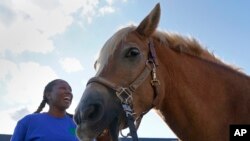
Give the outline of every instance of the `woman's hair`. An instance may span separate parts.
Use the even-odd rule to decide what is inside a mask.
[[[53,87],[55,86],[58,81],[65,81],[61,79],[56,79],[52,81],[47,84],[44,89],[43,96],[43,100],[42,101],[35,112],[33,113],[40,113],[43,109],[45,106],[47,102],[48,104],[48,100],[46,96],[46,93],[48,93],[52,92]],[[66,112],[66,114],[72,118],[73,116],[73,115]]]

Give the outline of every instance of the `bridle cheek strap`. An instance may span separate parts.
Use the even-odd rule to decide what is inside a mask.
[[[112,82],[107,80],[104,78],[99,76],[91,78],[88,82],[87,85],[94,82],[101,84],[114,90],[117,96],[121,102],[123,109],[125,112],[128,121],[128,125],[130,130],[130,132],[127,136],[123,136],[125,137],[130,136],[128,135],[132,136],[133,141],[138,141],[137,133],[136,132],[140,124],[142,117],[152,108],[158,103],[159,97],[159,90],[158,86],[160,85],[160,82],[157,77],[156,72],[156,68],[158,65],[158,63],[155,50],[152,39],[149,39],[148,48],[149,46],[149,57],[145,64],[145,68],[144,69],[138,77],[127,87],[123,87],[119,86]],[[135,114],[133,110],[133,99],[132,95],[139,86],[147,79],[150,74],[150,72],[152,77],[151,84],[153,88],[154,92],[154,98],[152,104],[152,106],[146,111],[140,114],[136,120],[134,120],[134,116]],[[135,123],[134,125],[134,121],[136,121]]]
[[[101,84],[114,90],[116,94],[116,95],[119,99],[121,101],[122,107],[125,113],[128,125],[130,131],[127,135],[123,135],[121,131],[120,131],[122,136],[125,137],[132,136],[133,141],[138,141],[137,130],[140,124],[142,118],[144,114],[148,113],[146,112],[142,113],[136,120],[136,123],[134,117],[135,114],[133,110],[133,103],[132,105],[133,100],[132,95],[139,86],[147,79],[150,74],[152,70],[151,66],[147,63],[149,62],[147,60],[146,65],[142,73],[138,76],[136,80],[131,83],[128,87],[121,87],[116,85],[116,84],[106,80],[105,78],[99,77],[94,77],[89,80],[87,84],[87,85],[94,82]]]
[[[106,80],[105,78],[101,77],[94,77],[89,80],[87,84],[87,85],[94,82],[101,84],[105,86],[114,90],[116,94],[116,95],[119,99],[121,101],[122,107],[126,115],[128,126],[130,131],[131,132],[126,135],[123,135],[121,131],[121,135],[124,137],[132,136],[133,141],[138,141],[138,137],[136,132],[139,127],[142,118],[153,106],[148,109],[147,111],[140,114],[138,118],[135,121],[134,116],[135,114],[133,110],[133,106],[132,101],[133,103],[133,99],[132,95],[139,86],[147,79],[151,72],[153,73],[153,69],[149,63],[151,62],[149,61],[147,61],[144,69],[142,73],[127,87],[123,87],[116,85],[116,84]],[[151,84],[153,84],[153,78],[151,81]],[[153,67],[155,66],[154,64]]]
[[[112,82],[105,79],[106,78],[100,77],[101,76],[91,78],[88,82],[87,85],[94,82],[101,84],[109,88],[110,88],[115,91],[117,97],[118,97],[122,104],[125,104],[131,107],[132,110],[133,104],[132,105],[133,100],[132,95],[139,86],[147,79],[151,72],[153,72],[155,66],[151,67],[150,63],[153,63],[149,61],[147,61],[144,69],[136,79],[127,87],[123,87],[119,86]],[[151,81],[151,84],[156,81],[153,78]],[[133,112],[132,114],[134,114]]]
[[[112,82],[107,80],[104,78],[99,76],[97,77],[93,77],[88,81],[87,85],[94,82],[101,84],[112,89],[116,92],[116,96],[120,99],[121,103],[124,103],[130,105],[132,108],[132,102],[133,100],[132,95],[139,86],[147,79],[151,72],[153,78],[151,81],[151,85],[154,86],[159,85],[159,81],[156,77],[155,65],[150,66],[153,63],[148,60],[146,63],[145,67],[141,74],[127,87],[123,87],[119,86]]]

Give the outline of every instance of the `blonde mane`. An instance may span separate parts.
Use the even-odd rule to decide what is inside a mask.
[[[206,60],[220,64],[224,64],[225,65],[222,61],[218,59],[211,53],[200,44],[196,39],[189,37],[185,37],[181,35],[175,33],[163,32],[158,31],[154,33],[154,37],[158,38],[163,44],[168,44],[166,45],[175,51],[176,51],[180,53],[184,53],[201,58],[205,60]]]

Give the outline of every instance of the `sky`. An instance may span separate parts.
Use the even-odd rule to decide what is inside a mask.
[[[74,98],[71,106],[67,112],[73,113],[81,97],[88,79],[95,75],[95,71],[93,66],[99,52],[106,40],[122,27],[133,24],[138,25],[143,18],[148,14],[155,5],[159,2],[161,6],[161,17],[158,30],[169,32],[175,32],[185,36],[190,36],[195,38],[206,48],[227,64],[236,66],[247,74],[250,74],[250,58],[249,54],[250,50],[250,1],[242,0],[209,0],[205,1],[195,0],[147,0],[149,1],[137,0],[30,0],[0,0],[0,118],[0,134],[12,134],[17,121],[24,116],[35,111],[41,102],[45,85],[50,81],[57,78],[66,80],[71,86],[73,90]],[[175,137],[175,135],[157,114],[152,109],[143,119],[138,132],[138,137],[170,138]],[[45,113],[48,108],[43,109]]]

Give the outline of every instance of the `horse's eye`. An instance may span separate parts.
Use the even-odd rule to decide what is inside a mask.
[[[140,51],[136,48],[131,48],[126,55],[126,57],[134,57],[140,54]]]

